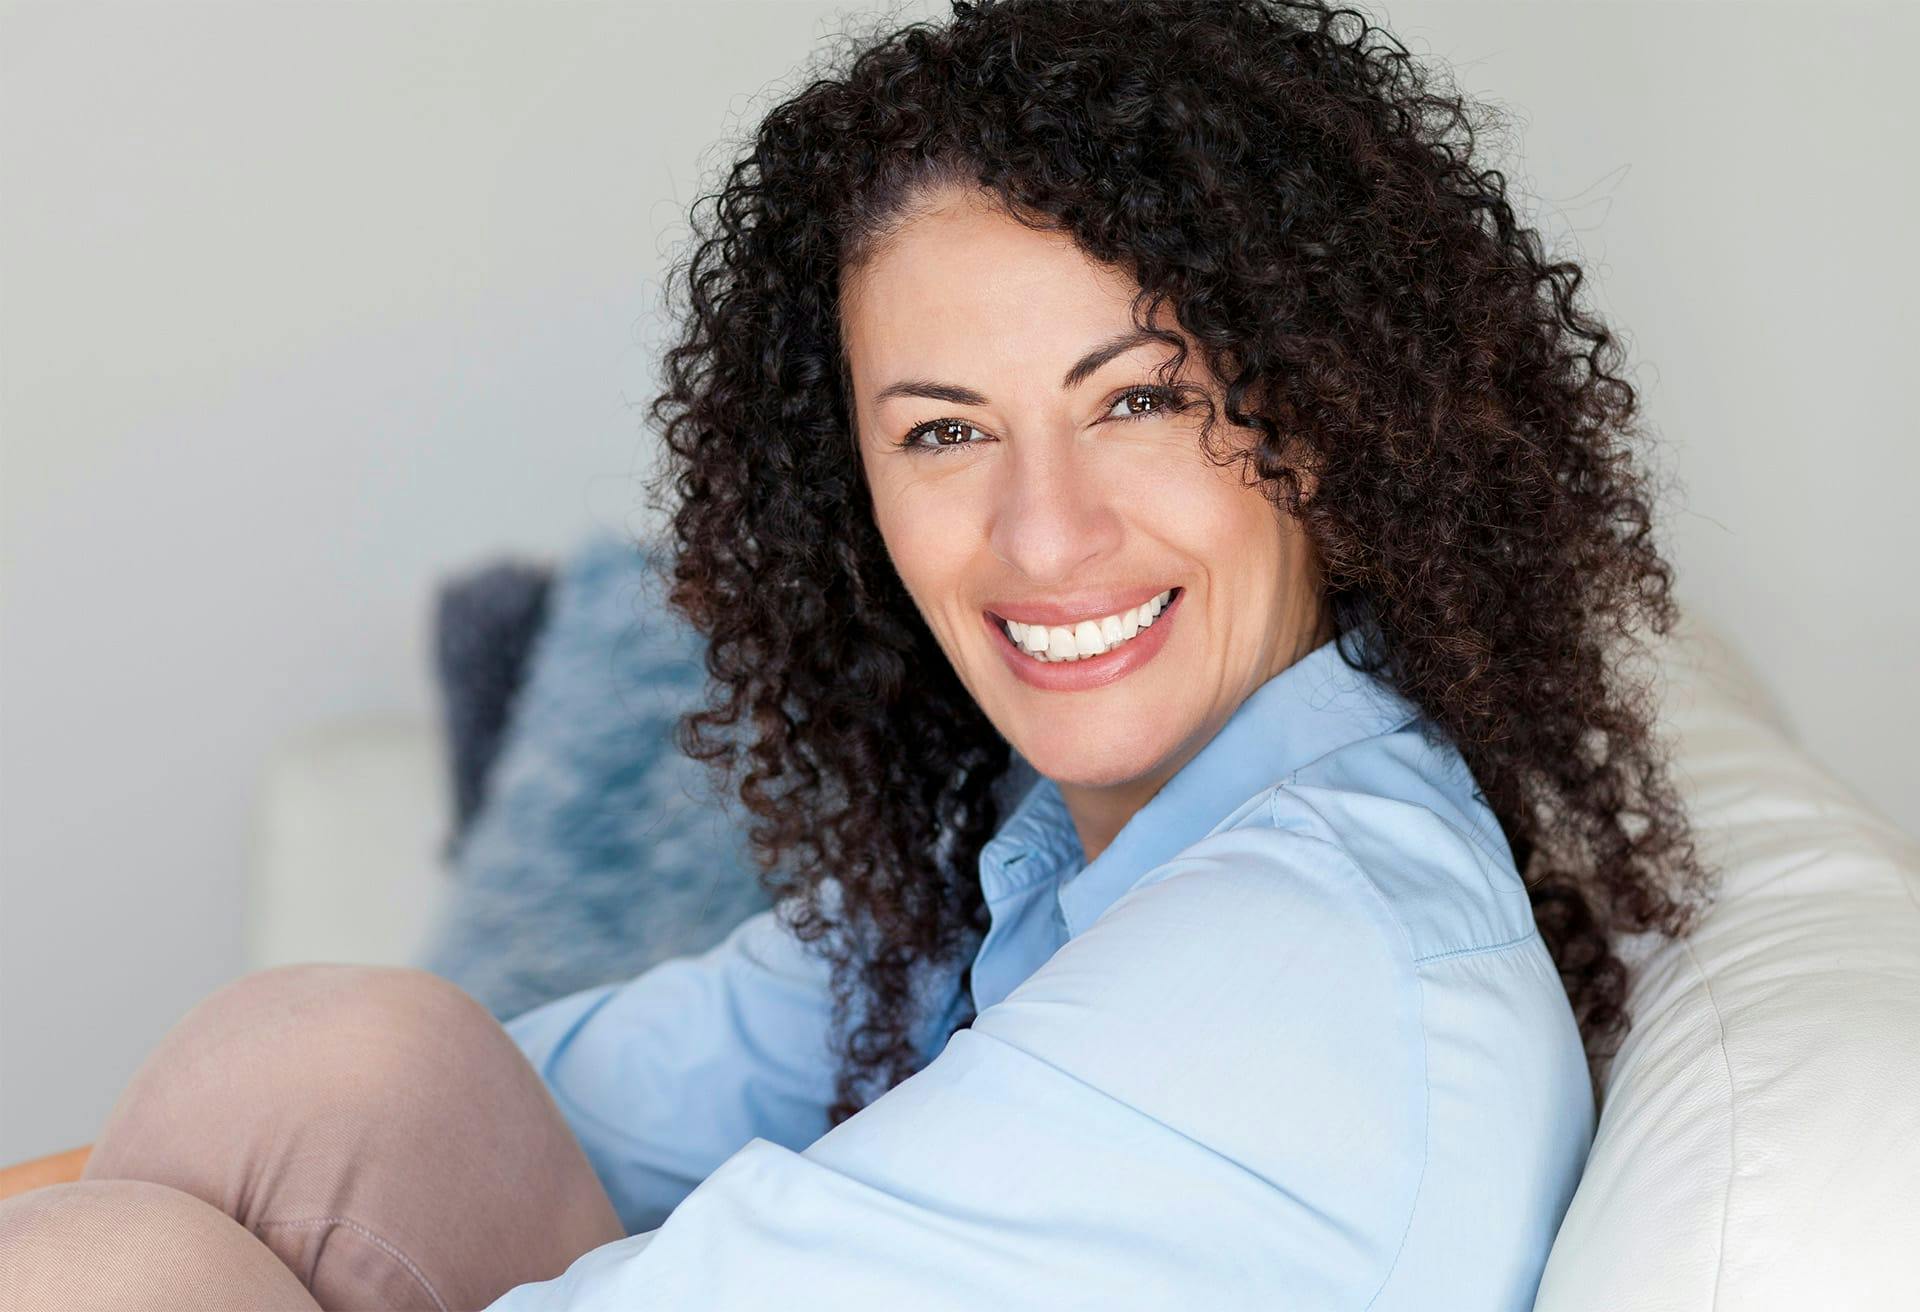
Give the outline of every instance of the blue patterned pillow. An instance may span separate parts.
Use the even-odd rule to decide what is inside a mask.
[[[452,893],[420,964],[460,985],[504,1020],[550,999],[603,982],[630,978],[663,959],[710,948],[741,920],[770,904],[754,876],[744,838],[747,816],[735,797],[714,795],[705,766],[684,757],[672,739],[678,715],[704,700],[704,639],[664,606],[640,544],[604,533],[592,537],[559,569],[477,811],[454,847]]]

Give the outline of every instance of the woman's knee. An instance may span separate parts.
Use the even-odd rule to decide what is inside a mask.
[[[286,1264],[234,1219],[199,1198],[165,1185],[139,1180],[88,1180],[33,1189],[0,1203],[0,1306],[11,1308],[112,1309],[266,1309],[313,1312],[320,1306]]]
[[[499,1024],[480,1003],[448,980],[413,967],[326,963],[309,963],[268,968],[247,974],[214,991],[185,1017],[175,1031],[217,1030],[224,1040],[259,1047],[324,1048],[329,1054],[346,1051],[383,1072],[461,1047],[492,1049],[511,1043]]]
[[[518,1051],[501,1026],[478,1002],[450,982],[422,970],[404,967],[315,963],[275,967],[246,975],[209,994],[162,1037],[128,1087],[126,1100],[190,1098],[203,1105],[231,1102],[280,1107],[293,1103],[347,1104],[389,1101],[400,1091],[469,1080],[490,1068],[519,1061]]]
[[[415,1088],[471,1080],[496,1065],[520,1062],[518,1051],[498,1021],[475,999],[442,977],[411,967],[312,963],[271,968],[244,976],[212,994],[202,1005],[206,1027],[258,1054],[273,1053],[298,1087],[324,1081],[341,1093],[359,1089],[382,1101],[401,1085]]]
[[[484,1120],[498,1101],[484,1091],[496,1085],[522,1089],[538,1080],[501,1026],[476,1000],[437,976],[413,968],[334,964],[300,964],[253,972],[218,989],[189,1011],[151,1051],[110,1112],[86,1167],[86,1178],[138,1177],[174,1184],[223,1207],[255,1190],[260,1173],[291,1154],[348,1152],[364,1141],[414,1136],[417,1124],[454,1112]]]
[[[486,1303],[485,1291],[555,1274],[582,1251],[621,1236],[618,1219],[550,1094],[503,1027],[472,997],[441,978],[412,968],[301,964],[256,972],[211,993],[165,1036],[121,1095],[87,1163],[85,1178],[133,1177],[172,1185],[209,1202],[258,1234],[311,1289],[348,1295],[379,1286],[385,1307],[419,1295],[428,1306],[453,1294]]]

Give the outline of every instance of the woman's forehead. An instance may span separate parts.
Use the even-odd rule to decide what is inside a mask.
[[[847,278],[842,297],[843,321],[853,349],[879,355],[936,344],[961,344],[1014,337],[1038,347],[1050,333],[1078,342],[1089,329],[1123,327],[1130,323],[1129,304],[1139,287],[1127,273],[1088,258],[1066,234],[1034,230],[995,210],[957,199],[911,218]]]

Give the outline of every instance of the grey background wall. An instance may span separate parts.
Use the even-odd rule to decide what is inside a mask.
[[[146,1048],[201,995],[239,973],[247,826],[264,760],[286,736],[347,713],[431,714],[426,607],[435,578],[500,550],[561,553],[589,527],[644,528],[634,481],[651,454],[636,408],[651,396],[659,278],[699,188],[811,50],[857,8],[808,4],[62,3],[0,6],[0,1162],[85,1142]],[[1414,49],[1451,62],[1460,86],[1514,113],[1510,160],[1554,242],[1590,263],[1595,305],[1628,334],[1670,492],[1666,531],[1687,599],[1739,640],[1821,760],[1911,830],[1920,827],[1911,745],[1920,735],[1916,422],[1907,392],[1916,355],[1914,106],[1900,89],[1920,32],[1914,9],[1896,5],[1400,3],[1374,8]],[[924,2],[895,10],[903,19],[946,12]]]

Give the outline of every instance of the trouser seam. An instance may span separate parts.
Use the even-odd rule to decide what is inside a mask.
[[[267,1221],[256,1223],[256,1228],[262,1229],[273,1226],[292,1227],[307,1227],[333,1225],[344,1227],[359,1235],[388,1255],[413,1277],[433,1303],[438,1312],[450,1312],[448,1305],[421,1268],[399,1248],[363,1224],[345,1216],[327,1216],[300,1220]]]

